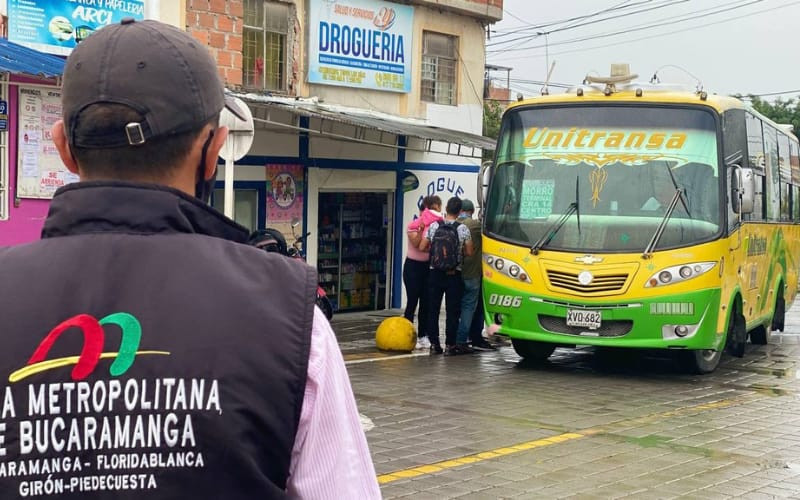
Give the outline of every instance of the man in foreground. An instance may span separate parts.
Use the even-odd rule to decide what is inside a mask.
[[[63,89],[63,119],[52,127],[53,140],[66,167],[82,179],[56,192],[39,242],[0,250],[0,326],[4,341],[0,364],[0,450],[2,461],[50,473],[1,476],[2,497],[53,491],[60,498],[78,494],[85,498],[380,498],[380,492],[344,364],[330,325],[315,305],[316,273],[303,263],[245,245],[249,232],[205,204],[216,174],[217,158],[229,131],[217,125],[223,106],[241,116],[235,104],[226,101],[215,63],[204,47],[180,30],[157,22],[128,20],[104,28],[81,42],[66,61]]]

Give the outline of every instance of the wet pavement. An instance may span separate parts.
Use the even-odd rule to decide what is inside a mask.
[[[341,314],[332,321],[346,361],[384,497],[424,499],[567,498],[697,498],[800,498],[800,301],[787,312],[785,333],[774,333],[769,346],[748,345],[744,359],[724,356],[718,371],[704,376],[684,373],[674,358],[657,353],[599,351],[592,348],[558,349],[545,365],[527,365],[508,344],[494,351],[452,357],[430,356],[425,352],[397,355],[377,351],[373,334],[382,320],[401,311]]]

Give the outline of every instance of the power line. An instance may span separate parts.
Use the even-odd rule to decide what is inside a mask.
[[[610,20],[628,16],[672,6],[676,4],[688,2],[690,0],[670,0],[662,4],[653,6],[635,11],[608,17],[602,19],[598,19],[579,24],[574,24],[570,26],[562,27],[543,32],[539,32],[531,34],[508,40],[503,40],[486,45],[493,46],[506,43],[511,43],[517,41],[529,41],[541,35],[548,35],[554,33],[587,26]]]
[[[614,31],[565,40],[548,44],[549,46],[560,45],[564,45],[631,33],[675,24],[683,22],[697,20],[697,14],[707,12],[707,15],[714,15],[746,7],[754,4],[763,2],[765,0],[749,0],[738,5],[729,6],[722,8],[715,7],[692,12],[671,17],[656,23],[634,25],[623,30]],[[522,50],[528,50],[547,47],[544,45],[510,48],[506,48],[495,50],[487,50],[487,53],[519,51]],[[717,9],[710,12],[707,11]]]
[[[741,94],[745,96],[762,97],[780,95],[800,93],[800,89],[796,90],[786,91],[777,92],[763,93],[757,94],[753,93]]]
[[[798,4],[800,4],[800,1],[795,1],[790,3],[768,9],[753,12],[741,16],[737,16],[698,26],[694,26],[683,29],[632,39],[597,46],[561,51],[551,55],[561,55],[578,52],[582,52],[637,42],[672,35],[725,23],[788,7]],[[538,55],[532,55],[518,56],[506,58],[501,57],[497,60],[506,61],[522,59],[540,58],[545,56],[540,54]],[[501,53],[507,51],[497,51]]]
[[[507,31],[494,30],[496,38],[507,36],[528,30],[545,28],[545,27],[557,25],[579,20],[590,18],[600,14],[615,10],[632,7],[652,2],[654,0],[644,0],[630,5],[618,7],[614,7],[593,13],[574,17],[561,20],[553,21],[542,24],[535,25],[524,20],[512,14],[512,17],[527,23],[524,27],[517,27]],[[507,8],[503,11],[507,12]]]

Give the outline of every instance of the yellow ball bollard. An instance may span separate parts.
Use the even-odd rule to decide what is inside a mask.
[[[410,352],[416,347],[416,333],[413,325],[410,321],[403,317],[390,317],[381,322],[376,331],[376,342],[378,349],[386,351],[395,351]]]

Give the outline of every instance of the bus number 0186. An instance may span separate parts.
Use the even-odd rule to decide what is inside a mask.
[[[519,308],[522,303],[522,297],[509,295],[497,294],[491,294],[489,297],[489,305],[495,305],[504,307]]]

